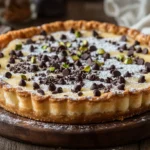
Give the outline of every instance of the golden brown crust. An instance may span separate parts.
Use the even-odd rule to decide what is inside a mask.
[[[14,88],[7,84],[0,81],[0,97],[1,95],[0,105],[7,110],[20,115],[39,120],[44,121],[54,122],[61,123],[88,123],[106,121],[110,120],[121,119],[138,114],[144,112],[150,108],[150,99],[149,101],[150,93],[150,87],[137,92],[126,91],[121,95],[111,93],[111,92],[103,94],[101,97],[92,97],[91,99],[83,98],[82,97],[75,101],[66,98],[62,98],[52,99],[51,96],[41,96],[38,94],[31,94],[31,93],[18,88]],[[122,35],[124,34],[135,40],[137,40],[143,44],[149,44],[150,35],[141,34],[138,30],[131,29],[124,27],[119,27],[115,25],[106,23],[102,23],[94,21],[75,21],[69,20],[71,21],[48,23],[50,24],[45,24],[39,27],[33,27],[16,31],[12,31],[0,36],[0,49],[4,48],[9,42],[15,39],[22,38],[29,38],[40,33],[43,29],[48,32],[53,32],[61,30],[69,30],[70,28],[81,29],[89,30],[96,29],[100,31]]]

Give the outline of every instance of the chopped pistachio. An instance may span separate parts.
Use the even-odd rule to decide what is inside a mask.
[[[88,72],[90,72],[91,69],[90,66],[85,66],[83,69],[83,71]]]
[[[69,64],[65,63],[63,63],[62,66],[64,68],[69,68]]]
[[[16,44],[15,46],[15,50],[20,50],[22,48],[22,44]]]
[[[52,72],[56,71],[55,70],[55,67],[52,67],[52,66],[48,69]]]
[[[81,51],[87,51],[89,49],[85,46],[80,46],[79,49]]]
[[[117,56],[117,59],[121,61],[125,60],[124,59],[124,55],[121,54]]]
[[[83,46],[88,46],[88,41],[87,40],[83,40],[82,45]]]
[[[59,41],[59,45],[64,46],[65,46],[65,43],[61,41],[60,43]]]
[[[75,53],[79,56],[81,56],[83,54],[79,51],[78,51]]]
[[[104,49],[101,48],[97,50],[97,52],[99,55],[103,55],[105,53]]]
[[[33,56],[31,58],[31,63],[36,63],[36,58],[37,57]]]
[[[124,63],[127,64],[132,64],[133,62],[132,58],[129,57],[125,59]]]
[[[76,31],[75,34],[76,38],[77,38],[81,37],[81,33],[78,31]]]
[[[43,45],[42,48],[44,50],[45,50],[49,47],[47,45]]]
[[[21,74],[21,79],[26,80],[27,80],[27,77],[23,74]]]
[[[79,60],[79,57],[76,55],[72,55],[72,59],[75,61]]]
[[[69,42],[67,42],[66,45],[68,48],[72,46],[73,45]]]
[[[101,62],[97,60],[93,61],[100,66],[104,65],[104,62]]]

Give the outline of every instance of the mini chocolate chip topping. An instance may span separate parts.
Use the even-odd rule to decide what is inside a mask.
[[[99,35],[94,29],[93,31],[93,36],[95,37],[99,37]]]
[[[69,32],[74,34],[75,33],[75,29],[71,28],[70,30],[71,31]]]
[[[30,68],[31,72],[35,72],[38,71],[38,66],[36,65],[31,65]]]
[[[68,76],[70,74],[70,70],[69,69],[65,69],[62,71],[63,75],[64,76]]]
[[[12,56],[9,60],[10,65],[11,64],[14,64],[15,62],[15,60]]]
[[[78,96],[82,96],[83,94],[80,90],[78,93]]]
[[[3,58],[4,56],[4,55],[1,51],[0,53],[0,58]]]
[[[101,96],[101,92],[97,89],[93,90],[94,97],[95,96]]]
[[[142,51],[141,47],[139,47],[136,49],[136,53],[142,53]]]
[[[21,79],[19,83],[19,86],[26,86],[26,81],[22,79]]]
[[[138,83],[142,83],[146,82],[145,76],[140,76],[139,80],[138,78]]]
[[[77,93],[78,92],[80,91],[82,87],[80,86],[82,85],[78,84],[76,85],[75,85],[73,89],[72,90],[72,91]]]
[[[97,50],[96,46],[92,45],[92,47],[91,45],[89,49],[92,53],[92,51],[96,51]]]
[[[63,34],[62,34],[60,38],[62,40],[66,40],[67,38],[67,36]]]
[[[37,92],[42,95],[45,95],[45,93],[42,89],[38,89]]]
[[[124,77],[131,77],[131,73],[130,73],[127,71],[124,75]]]
[[[125,80],[124,77],[120,76],[119,79],[119,83],[121,83],[125,84]]]
[[[144,54],[148,54],[148,49],[146,48],[144,48],[142,52]]]
[[[98,88],[98,85],[95,83],[93,83],[90,89],[93,90]]]
[[[9,72],[6,72],[5,75],[6,78],[11,78],[12,76],[13,75]]]
[[[56,87],[54,83],[50,83],[48,88],[49,88],[50,91],[55,91],[56,89]]]
[[[124,90],[125,89],[125,85],[124,84],[120,84],[119,86],[118,84],[118,89],[120,90]]]
[[[114,70],[112,73],[113,77],[117,77],[121,76],[121,74],[118,70]]]
[[[132,56],[134,55],[134,50],[129,50],[127,54],[127,56],[131,57]]]
[[[144,65],[145,62],[144,59],[140,58],[138,59],[137,60],[137,64],[140,65]]]
[[[140,42],[136,40],[135,40],[133,45],[136,46],[136,45],[140,45]]]
[[[63,93],[63,91],[62,87],[58,87],[56,91],[59,93]]]
[[[110,58],[110,54],[109,53],[105,53],[103,56],[105,60],[109,59]]]
[[[40,88],[39,84],[35,82],[33,84],[33,89],[35,90]]]
[[[47,36],[47,34],[45,30],[41,31],[40,35]]]

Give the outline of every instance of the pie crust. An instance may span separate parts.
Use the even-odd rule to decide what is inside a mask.
[[[7,83],[0,81],[0,106],[9,111],[16,114],[33,119],[50,122],[59,123],[75,124],[94,123],[116,120],[123,120],[124,118],[131,117],[138,114],[148,111],[150,108],[150,87],[140,90],[136,91],[132,91],[126,90],[121,94],[115,94],[111,92],[105,93],[99,97],[94,97],[94,96],[90,99],[83,97],[74,100],[67,98],[53,98],[49,95],[44,95],[34,94],[30,92],[24,90],[20,88],[15,88],[11,86]],[[116,35],[125,35],[146,45],[150,45],[150,35],[145,35],[136,30],[118,26],[112,24],[104,23],[93,21],[74,21],[70,20],[63,22],[56,22],[47,24],[37,27],[33,27],[9,32],[0,36],[0,48],[2,49],[6,47],[12,40],[22,38],[29,38],[35,35],[41,34],[39,33],[44,30],[49,33],[64,30],[69,30],[72,28],[77,29],[92,30],[96,30],[109,33],[112,33]]]

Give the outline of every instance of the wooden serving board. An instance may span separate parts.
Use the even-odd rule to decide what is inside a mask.
[[[109,147],[136,142],[145,138],[150,137],[150,112],[148,112],[139,116],[122,121],[118,121],[106,123],[99,124],[81,125],[66,125],[62,124],[46,123],[37,121],[15,115],[4,110],[0,107],[0,135],[10,138],[14,140],[26,142],[34,144],[55,147],[81,148],[96,148]]]

